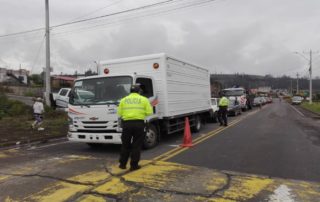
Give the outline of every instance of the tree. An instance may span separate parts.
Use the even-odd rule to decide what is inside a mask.
[[[29,80],[31,81],[36,85],[43,85],[43,77],[44,79],[43,75],[44,76],[41,72],[41,74],[33,74],[29,76]]]
[[[96,75],[97,73],[92,71],[90,68],[89,71],[88,69],[85,73],[85,77],[86,76]]]

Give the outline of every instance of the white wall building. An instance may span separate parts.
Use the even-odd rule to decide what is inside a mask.
[[[7,69],[5,68],[0,68],[0,83],[7,82],[11,80],[12,79],[19,81],[19,79],[22,83],[27,84],[28,84],[28,79],[29,71],[24,69],[14,70]]]

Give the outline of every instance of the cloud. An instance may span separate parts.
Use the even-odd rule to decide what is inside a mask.
[[[311,0],[307,1],[293,0],[274,1],[266,0],[257,1],[249,0],[238,1],[232,0],[219,1],[203,6],[162,15],[149,16],[136,19],[129,19],[136,15],[109,18],[98,22],[106,25],[96,27],[94,22],[56,29],[52,29],[51,44],[51,61],[56,73],[72,73],[76,70],[82,72],[89,68],[95,68],[94,61],[164,52],[174,56],[208,68],[213,72],[234,73],[270,74],[277,75],[295,75],[297,71],[306,72],[306,61],[292,52],[297,51],[307,51],[311,48],[317,51],[320,41],[320,27],[318,21],[320,4],[319,0]],[[38,72],[45,65],[44,56],[44,45],[40,46],[43,36],[43,32],[20,37],[0,39],[0,52],[1,66],[6,64],[17,69],[20,63]],[[36,0],[27,0],[17,3],[13,1],[4,0],[0,9],[0,34],[35,28],[44,26],[44,4]],[[108,13],[151,3],[149,1],[141,0],[133,2],[96,0],[92,1],[78,0],[76,4],[68,1],[56,0],[50,2],[51,25],[66,22],[112,3],[113,5],[104,9],[97,11],[97,15]],[[41,51],[35,66],[33,66],[39,47]],[[90,13],[90,17],[95,15]]]

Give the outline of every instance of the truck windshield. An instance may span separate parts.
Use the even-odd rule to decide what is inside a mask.
[[[223,94],[226,96],[240,96],[244,95],[244,90],[240,89],[238,90],[223,90]]]
[[[76,81],[69,100],[69,103],[73,105],[95,105],[114,104],[118,104],[122,98],[129,94],[132,83],[132,78],[128,76],[121,76],[117,77],[109,77],[99,78],[85,79]]]

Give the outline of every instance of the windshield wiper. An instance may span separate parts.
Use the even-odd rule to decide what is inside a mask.
[[[111,105],[109,104],[118,105],[119,103],[119,101],[106,101],[106,104]]]
[[[84,107],[90,108],[90,105],[86,104],[79,104],[81,107],[86,106]]]

